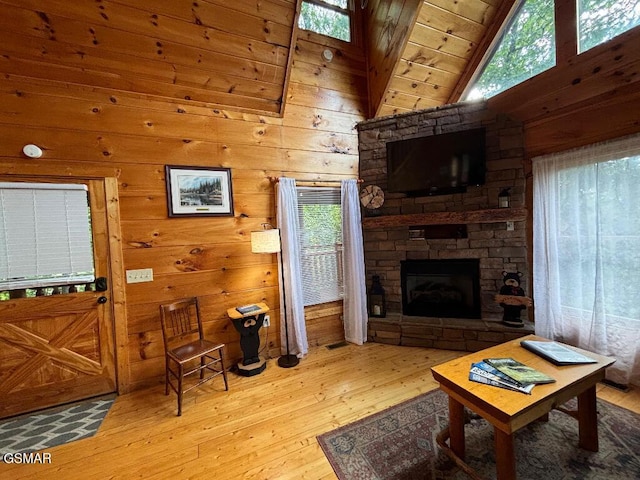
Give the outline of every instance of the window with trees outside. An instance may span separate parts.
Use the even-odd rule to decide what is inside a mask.
[[[481,68],[481,72],[465,96],[466,100],[491,97],[512,87],[554,66],[556,62],[555,53],[555,7],[554,0],[522,0],[519,7],[492,53]],[[640,24],[640,0],[576,0],[578,54],[588,50]]]
[[[484,67],[480,75],[465,99],[488,98],[508,89],[554,66],[555,58],[554,0],[524,0],[506,29],[497,47]]]
[[[348,42],[351,42],[351,12],[349,8],[349,0],[303,0],[298,23],[298,27],[304,30],[309,30],[327,36]]]
[[[577,0],[578,28],[578,54],[588,50],[640,24],[640,1],[636,0]]]
[[[343,254],[342,235],[341,195],[340,188],[297,187],[299,226],[299,243],[301,255],[301,266],[304,302],[305,306],[321,304],[342,299],[343,291],[342,254]]]

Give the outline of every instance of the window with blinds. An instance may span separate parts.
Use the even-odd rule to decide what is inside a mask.
[[[94,263],[87,186],[78,184],[12,183],[0,182],[0,291],[93,282],[94,278]]]
[[[299,239],[304,300],[305,306],[321,304],[342,299],[343,291],[342,256],[343,249],[342,240],[342,221],[340,200],[341,196],[339,188],[297,187],[300,230]]]

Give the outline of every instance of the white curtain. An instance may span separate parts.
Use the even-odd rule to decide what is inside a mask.
[[[367,324],[368,318],[367,314],[363,239],[362,232],[359,195],[356,180],[346,180],[341,182],[341,197],[343,248],[344,301],[343,300],[345,340],[360,345],[367,341]]]
[[[534,203],[534,242],[533,263],[535,330],[537,334],[615,358],[616,362],[607,370],[607,379],[620,384],[640,384],[640,218],[640,135],[615,140],[533,159]]]
[[[281,353],[286,355],[285,328],[285,321],[287,322],[290,354],[300,357],[308,353],[308,345],[304,313],[301,267],[300,262],[300,249],[298,241],[299,222],[296,184],[294,179],[281,177],[278,184],[277,221],[281,236],[282,261],[284,269],[279,278],[285,278],[280,286],[280,304],[284,306],[286,298],[286,319],[284,309],[281,307]]]

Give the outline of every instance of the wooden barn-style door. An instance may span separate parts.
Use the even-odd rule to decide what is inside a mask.
[[[111,285],[107,197],[104,180],[72,180],[60,178],[60,183],[82,183],[88,186],[91,227],[93,238],[95,277],[106,279],[95,282],[98,288],[93,291],[93,286],[86,291],[0,301],[0,418],[2,418],[116,391],[115,350]],[[29,178],[19,181],[43,181]]]

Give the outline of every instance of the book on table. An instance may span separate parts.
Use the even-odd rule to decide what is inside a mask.
[[[537,384],[545,384],[555,382],[555,379],[544,373],[539,371],[512,358],[508,357],[509,358],[488,358],[483,360],[496,369],[522,385]]]
[[[536,384],[522,385],[491,366],[485,362],[475,362],[477,363],[472,363],[469,374],[469,380],[476,382],[529,394],[535,385]]]
[[[236,310],[241,314],[245,315],[245,314],[260,310],[261,309],[259,305],[253,304],[249,304],[251,305],[240,306],[242,307],[236,307]]]
[[[544,341],[522,340],[521,346],[543,358],[558,366],[574,365],[581,364],[596,363],[598,361],[573,350],[566,346],[560,343],[552,341]]]

